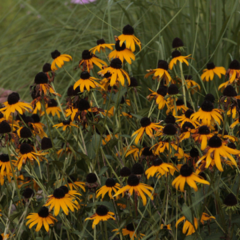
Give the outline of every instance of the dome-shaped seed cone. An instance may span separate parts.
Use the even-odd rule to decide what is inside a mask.
[[[43,72],[39,72],[35,77],[34,81],[36,85],[37,84],[44,84],[48,83],[48,79],[47,75]]]
[[[237,205],[238,201],[237,203],[237,198],[236,197],[233,193],[229,193],[231,194],[228,194],[224,200],[224,204],[228,206],[233,206]]]
[[[178,87],[174,84],[171,84],[168,88],[168,94],[171,95],[175,95],[179,93]]]
[[[54,50],[56,51],[51,52],[51,55],[53,59],[55,59],[61,55],[61,54],[58,50]]]
[[[224,90],[223,92],[223,96],[230,97],[236,97],[237,96],[237,92],[236,91],[232,85],[228,85]]]
[[[51,68],[51,64],[49,63],[45,63],[43,66],[42,71],[46,73],[52,71]]]
[[[86,178],[86,182],[92,184],[90,183],[95,183],[97,181],[97,177],[95,173],[89,173]]]
[[[123,32],[121,32],[125,35],[133,35],[134,33],[134,28],[128,24],[129,25],[127,25],[123,28]]]
[[[210,93],[209,93],[205,96],[204,100],[209,101],[212,103],[216,102],[215,101],[215,97]]]
[[[127,167],[123,167],[120,171],[120,176],[122,177],[126,177],[130,176],[131,172],[131,170]]]
[[[18,93],[16,92],[12,92],[14,93],[9,94],[7,100],[9,105],[12,105],[17,103],[20,99],[20,97]]]
[[[183,47],[184,46],[183,42],[180,38],[177,37],[173,40],[172,44],[172,48],[176,48]]]
[[[42,150],[46,150],[52,148],[52,143],[50,138],[44,137],[41,141],[41,148]]]
[[[132,167],[132,173],[136,175],[140,175],[144,173],[144,169],[142,165],[143,164],[137,163],[135,163]]]
[[[130,83],[129,87],[137,87],[138,86],[138,82],[136,78],[135,77],[131,77],[130,79]]]

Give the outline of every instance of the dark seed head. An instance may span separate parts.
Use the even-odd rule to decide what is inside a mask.
[[[48,83],[48,79],[47,75],[43,72],[39,72],[35,77],[34,81],[36,85],[37,84],[44,84]]]
[[[137,186],[139,184],[139,180],[137,176],[132,174],[132,175],[129,176],[127,182],[129,186]]]
[[[176,50],[172,52],[172,58],[175,58],[181,56],[181,53],[177,50]]]
[[[180,170],[180,174],[185,177],[189,177],[193,172],[192,168],[186,164],[182,165],[182,166]]]
[[[131,77],[130,79],[130,83],[129,87],[137,87],[138,86],[138,82],[136,78],[135,77]]]
[[[178,87],[174,84],[171,84],[168,88],[168,94],[171,95],[175,95],[179,93]]]
[[[159,158],[153,160],[153,164],[151,165],[155,166],[159,166],[164,162]]]
[[[195,128],[192,123],[186,121],[182,126],[182,132],[187,132],[189,128],[190,129],[195,129]]]
[[[177,48],[185,46],[184,45],[181,39],[179,38],[175,38],[172,43],[172,48]]]
[[[17,103],[20,99],[19,94],[16,92],[14,92],[8,95],[8,99],[7,100],[9,105],[12,105]]]
[[[40,122],[40,118],[38,114],[32,114],[31,118],[33,119],[34,123],[39,123]]]
[[[90,183],[95,183],[97,181],[97,177],[95,173],[91,173],[87,174],[86,178],[86,182],[92,184]]]
[[[9,162],[9,158],[8,154],[0,154],[0,162]]]
[[[199,172],[201,173],[197,174],[205,180],[207,180],[206,174],[203,172]]]
[[[152,156],[153,154],[152,149],[149,148],[151,147],[145,147],[142,152],[142,155],[145,156]]]
[[[150,119],[147,117],[145,117],[141,119],[140,122],[140,123],[142,127],[146,127],[150,125],[151,123]]]
[[[209,127],[204,125],[204,126],[199,127],[199,132],[198,130],[199,134],[207,135],[211,132],[210,131]]]
[[[32,134],[30,129],[26,127],[22,127],[20,131],[20,137],[23,138],[29,138],[33,135]]]
[[[229,69],[238,70],[240,69],[240,64],[238,60],[234,60],[230,63],[229,68]]]
[[[132,167],[132,174],[140,175],[144,173],[144,169],[142,165],[143,164],[137,163],[135,163]]]
[[[120,171],[120,176],[122,177],[126,177],[130,176],[131,172],[131,170],[127,167],[123,167]]]
[[[50,138],[44,137],[41,141],[41,148],[42,150],[46,150],[52,148],[52,143]]]
[[[215,66],[213,62],[207,64],[207,69],[210,70],[215,68]]]
[[[58,105],[56,100],[54,99],[50,99],[50,101],[48,103],[48,107],[57,107]]]
[[[58,187],[63,190],[66,195],[69,191],[67,186],[60,186],[62,187]]]
[[[172,114],[168,114],[165,119],[164,121],[165,123],[169,123],[174,124],[175,122],[175,118]]]
[[[0,240],[3,240],[3,238],[1,234],[0,236]]]
[[[0,119],[4,117],[3,113],[1,111],[0,114]]]
[[[237,93],[232,85],[228,85],[224,90],[223,92],[223,96],[230,97],[236,97],[237,95]]]
[[[63,125],[69,125],[71,123],[71,119],[67,120],[62,121]]]
[[[38,215],[42,218],[47,218],[49,215],[49,211],[47,207],[43,207],[39,210]]]
[[[214,107],[212,103],[209,101],[206,100],[202,103],[201,108],[202,110],[206,112],[211,112],[212,111]]]
[[[163,130],[163,133],[167,135],[175,135],[177,131],[177,128],[172,124],[170,123],[166,125]]]
[[[97,41],[97,45],[104,44],[105,42],[105,40],[104,39],[100,39],[98,40]]]
[[[122,43],[122,46],[120,46],[120,42],[118,39],[115,44],[115,49],[118,51],[122,51],[126,49],[126,47],[125,43]]]
[[[109,78],[113,75],[109,72],[108,72],[104,74],[104,78]]]
[[[127,224],[126,229],[129,231],[133,232],[134,231],[134,227],[133,223],[129,223],[131,224]]]
[[[78,104],[78,109],[81,111],[88,110],[90,107],[90,105],[88,101],[84,99],[80,99],[80,100]]]
[[[188,118],[192,117],[190,116],[195,112],[191,109],[188,109],[185,113],[185,117]]]
[[[103,205],[101,205],[97,207],[96,211],[97,215],[102,216],[103,216],[107,215],[108,211],[108,208]]]
[[[110,64],[110,67],[117,69],[123,68],[122,67],[122,61],[118,58],[116,58],[112,60]]]
[[[167,87],[163,86],[160,86],[158,90],[157,91],[158,94],[164,97],[166,96],[168,90]]]
[[[114,179],[112,178],[108,178],[105,183],[106,186],[109,187],[114,187],[116,183]]]
[[[127,25],[123,28],[123,32],[121,32],[125,35],[133,35],[134,34],[134,30],[133,27],[128,24],[129,25]]]
[[[233,206],[237,205],[237,200],[236,196],[232,193],[228,194],[224,200],[224,204],[228,206]]]
[[[33,151],[32,147],[28,144],[26,143],[22,143],[20,146],[20,152],[21,154],[25,154],[29,153]]]
[[[9,124],[5,121],[2,121],[0,124],[0,134],[4,134],[9,133],[11,132],[11,128]]]
[[[34,123],[34,119],[30,116],[26,116],[23,120],[26,124],[27,126],[28,124],[29,123]]]
[[[80,78],[84,80],[85,80],[90,78],[90,74],[86,71],[84,71],[80,74]]]
[[[84,60],[88,60],[92,58],[92,55],[90,51],[88,50],[84,50],[82,53],[82,59]]]
[[[46,63],[44,64],[42,69],[44,73],[46,73],[52,71],[51,68],[51,64],[50,63]]]
[[[228,144],[229,149],[230,148],[235,149],[237,148],[235,144],[231,142]]]
[[[55,189],[53,194],[54,198],[61,199],[65,197],[65,193],[63,189],[59,188],[58,188],[56,189]]]
[[[75,92],[73,88],[73,85],[72,85],[68,88],[67,93],[67,94],[69,97],[74,96],[75,96]]]
[[[192,80],[193,76],[192,78],[192,75],[184,75],[185,80]]]
[[[167,71],[168,71],[168,63],[164,60],[159,60],[158,63],[158,68],[163,69]]]
[[[216,135],[214,135],[214,136],[210,138],[208,142],[208,146],[212,148],[216,148],[221,147],[222,143],[222,140]]]
[[[193,158],[195,158],[199,156],[199,153],[197,148],[192,147],[192,149],[190,151],[190,156]]]
[[[205,96],[204,100],[209,101],[212,103],[214,103],[215,99],[215,97],[210,93],[209,93]]]
[[[61,54],[58,50],[54,50],[56,51],[51,52],[51,55],[53,59],[55,59],[61,55]]]
[[[74,182],[72,183],[76,182],[77,178],[76,179],[76,175],[72,174],[74,175],[70,175],[67,181],[69,182],[67,183],[71,183]]]
[[[176,102],[177,107],[178,106],[180,106],[184,105],[184,101],[182,99],[178,99]]]
[[[30,197],[34,196],[34,191],[30,188],[26,188],[23,192],[22,196],[23,196],[27,199],[32,198]]]

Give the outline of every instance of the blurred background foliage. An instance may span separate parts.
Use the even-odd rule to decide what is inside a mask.
[[[157,64],[156,59],[162,59],[169,60],[171,56],[172,40],[176,37],[181,38],[185,45],[186,55],[192,54],[191,67],[185,69],[185,73],[193,75],[195,81],[200,82],[199,75],[206,64],[210,61],[227,68],[232,59],[239,59],[240,51],[240,11],[239,0],[119,0],[100,0],[87,4],[74,4],[69,0],[9,0],[0,2],[0,26],[1,30],[0,41],[0,67],[1,71],[0,82],[0,87],[18,91],[24,100],[30,100],[29,93],[29,87],[33,83],[34,77],[41,70],[44,63],[52,61],[50,53],[55,49],[73,56],[72,63],[66,64],[66,68],[73,76],[76,81],[79,76],[80,70],[74,70],[81,58],[81,54],[84,49],[89,49],[96,45],[96,40],[103,37],[106,42],[114,42],[114,36],[119,35],[126,24],[132,25],[135,30],[135,35],[142,41],[142,50],[136,53],[136,60],[132,66],[132,75],[138,78],[146,97],[148,93],[147,87],[151,86],[150,79],[143,79],[147,69],[156,68]],[[58,92],[63,93],[67,86],[71,84],[73,80],[66,74],[65,69],[60,69],[55,83]],[[211,90],[211,82],[206,89]],[[101,53],[99,57],[106,58]]]

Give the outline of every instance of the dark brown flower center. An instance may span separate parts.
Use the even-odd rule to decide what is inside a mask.
[[[122,67],[122,61],[118,58],[116,58],[112,60],[110,64],[110,67],[117,69],[121,69]]]
[[[228,206],[233,206],[237,205],[237,200],[236,196],[232,193],[228,194],[224,200],[224,204]]]
[[[43,207],[39,210],[38,215],[42,218],[47,218],[49,215],[49,211],[47,207]]]
[[[92,58],[92,55],[90,51],[88,50],[84,50],[82,53],[82,59],[84,60],[88,60]]]
[[[43,72],[39,72],[35,77],[34,81],[36,85],[37,84],[44,84],[48,83],[48,79],[47,75]]]
[[[207,135],[211,132],[210,131],[209,127],[204,125],[204,126],[199,127],[199,132],[198,130],[199,134],[205,135]]]
[[[101,205],[97,207],[96,211],[97,215],[102,216],[106,216],[108,212],[108,208],[103,205]]]
[[[213,62],[207,64],[207,69],[210,70],[215,68],[215,66]]]
[[[170,123],[166,125],[163,130],[163,133],[167,135],[175,135],[177,131],[177,128],[172,124]]]
[[[80,76],[81,79],[85,80],[90,78],[90,74],[86,71],[83,71]]]
[[[132,167],[132,173],[138,175],[143,174],[144,173],[144,169],[142,165],[143,164],[137,163],[135,163]]]
[[[214,135],[214,136],[210,138],[208,142],[208,146],[212,148],[218,148],[222,146],[222,140],[216,135]]]
[[[98,40],[97,41],[97,45],[100,45],[105,43],[105,40],[104,39],[100,39]]]
[[[20,152],[21,154],[25,154],[29,153],[33,151],[32,146],[30,146],[30,145],[26,143],[22,143],[20,146]]]
[[[186,164],[185,164],[181,167],[180,172],[180,174],[185,177],[187,177],[191,176],[191,175],[193,172],[191,167]]]
[[[185,80],[192,80],[193,76],[192,78],[192,75],[184,75]]]
[[[65,193],[63,189],[59,188],[55,189],[53,194],[54,198],[59,199],[61,199],[65,197]]]
[[[11,128],[9,124],[5,121],[2,121],[0,124],[0,134],[5,134],[11,132]]]
[[[199,155],[198,149],[193,147],[190,151],[190,156],[193,158],[200,156]]]
[[[8,99],[7,100],[9,105],[12,105],[17,103],[20,99],[19,94],[16,92],[14,92],[8,95]]]
[[[120,42],[118,39],[115,44],[115,49],[118,51],[122,51],[126,49],[126,47],[125,43],[122,43],[122,46],[120,46]]]
[[[145,147],[142,152],[142,155],[145,156],[152,156],[153,154],[151,147]]]
[[[206,101],[206,99],[201,106],[201,109],[206,112],[211,112],[212,111],[214,107],[212,103],[210,101]]]
[[[237,96],[237,92],[236,91],[232,85],[228,85],[224,90],[223,92],[223,96],[232,97],[236,97]]]
[[[29,138],[33,135],[32,134],[30,129],[26,127],[22,127],[22,129],[20,131],[20,137],[23,138]]]
[[[240,69],[240,64],[238,60],[234,60],[230,63],[229,68],[229,69],[238,70]]]
[[[41,148],[42,150],[46,150],[52,148],[52,142],[50,138],[44,137],[41,141]]]
[[[51,68],[51,64],[50,63],[46,63],[44,64],[42,69],[44,73],[46,73],[52,71]]]
[[[212,103],[214,103],[215,99],[215,97],[210,93],[209,93],[205,96],[204,100],[209,101]]]
[[[142,127],[146,127],[150,125],[151,123],[150,119],[147,117],[145,117],[141,119],[140,122],[140,123]]]
[[[190,119],[191,115],[195,112],[191,109],[188,109],[185,113],[185,117]]]
[[[87,174],[86,178],[86,182],[89,183],[95,183],[97,181],[97,177],[95,173],[90,173],[88,174]]]
[[[63,125],[70,125],[71,121],[71,119],[67,120],[62,121]]]
[[[175,122],[175,118],[172,114],[168,114],[170,115],[167,115],[164,121],[165,123],[169,123],[174,124]]]
[[[32,198],[30,197],[34,196],[34,191],[30,188],[26,188],[23,192],[22,196],[23,196],[27,199]]]
[[[63,190],[65,194],[68,194],[69,190],[68,190],[67,186],[66,186],[62,185],[64,186],[58,187]]]
[[[175,58],[181,56],[181,53],[177,50],[176,50],[172,52],[172,58]]]
[[[134,231],[134,227],[133,223],[129,223],[131,224],[127,224],[126,229],[129,231],[133,232]]]
[[[139,180],[137,176],[135,175],[130,175],[128,178],[127,182],[129,186],[134,186],[132,187],[139,185]]]
[[[182,132],[186,132],[190,129],[195,129],[195,128],[192,123],[189,122],[185,122],[182,127]]]
[[[120,171],[120,176],[125,177],[126,177],[130,176],[131,172],[131,170],[127,167],[123,167]]]
[[[153,164],[151,165],[155,166],[159,166],[164,162],[159,158],[153,160]]]
[[[129,87],[137,87],[138,86],[138,82],[136,78],[135,77],[131,77],[130,79],[130,83]]]
[[[50,99],[50,101],[48,103],[48,107],[57,107],[57,105],[58,105],[56,100],[54,99]]]
[[[34,122],[35,123],[39,123],[40,122],[40,118],[38,114],[32,114],[32,116],[31,116]]]
[[[178,99],[176,102],[177,107],[178,106],[180,106],[184,105],[184,101],[182,99]]]
[[[127,25],[123,28],[123,32],[121,32],[125,35],[133,35],[134,34],[134,30],[133,27],[128,24],[129,25]]]
[[[179,93],[178,87],[174,84],[171,84],[168,88],[168,94],[171,95],[175,95]]]
[[[175,38],[172,43],[172,48],[176,48],[183,47],[184,46],[183,41],[179,38]]]
[[[53,59],[55,59],[61,55],[61,54],[58,50],[54,50],[56,51],[51,52],[51,55]]]
[[[106,186],[109,187],[114,187],[116,183],[114,179],[112,178],[108,178],[105,183]]]
[[[168,90],[167,87],[163,86],[160,86],[158,90],[157,91],[158,94],[164,97],[166,96]]]
[[[90,105],[88,101],[84,99],[80,99],[80,100],[78,104],[78,109],[81,111],[88,110],[90,107]]]
[[[164,60],[159,60],[158,63],[158,68],[163,69],[167,71],[168,71],[168,63]]]
[[[0,161],[3,162],[9,162],[9,158],[8,154],[1,154],[0,157]]]

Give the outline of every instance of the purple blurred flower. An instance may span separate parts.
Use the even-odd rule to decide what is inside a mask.
[[[71,3],[78,4],[87,4],[95,1],[97,0],[72,0]]]

